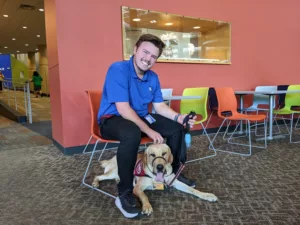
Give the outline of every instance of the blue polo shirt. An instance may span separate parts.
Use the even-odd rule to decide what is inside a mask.
[[[135,71],[133,63],[133,55],[129,61],[116,62],[111,65],[108,70],[105,81],[102,94],[102,98],[100,106],[98,113],[98,122],[101,117],[108,114],[120,116],[117,110],[115,103],[118,102],[129,102],[131,108],[141,117],[145,117],[148,113],[148,107],[149,103],[156,102],[163,102],[163,99],[159,81],[158,76],[156,73],[150,70],[146,71],[142,79],[138,77]]]

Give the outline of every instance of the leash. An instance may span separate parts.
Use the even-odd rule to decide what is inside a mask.
[[[168,188],[170,188],[175,180],[176,180],[184,168],[186,166],[184,164],[180,162],[180,166],[177,172],[174,177],[168,185],[167,183]]]
[[[191,146],[191,142],[192,140],[190,132],[189,134],[190,129],[190,125],[189,125],[188,121],[193,118],[196,114],[194,111],[192,111],[184,118],[183,123],[184,126],[185,124],[185,129],[184,129],[186,134],[185,135],[185,141],[187,149],[189,149]]]
[[[187,149],[191,147],[191,136],[189,132],[190,130],[190,126],[188,122],[189,120],[193,118],[196,114],[194,111],[192,111],[184,118],[183,123],[184,126],[185,124],[185,129],[184,127],[185,133],[185,142]],[[170,188],[175,180],[176,180],[184,168],[186,166],[181,162],[180,161],[180,166],[177,172],[174,177],[169,184],[166,185]]]

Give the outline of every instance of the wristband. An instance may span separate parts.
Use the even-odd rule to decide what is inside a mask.
[[[174,118],[174,121],[177,122],[178,121],[178,117],[182,114],[178,113]]]

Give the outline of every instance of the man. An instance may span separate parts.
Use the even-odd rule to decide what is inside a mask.
[[[145,34],[140,37],[134,48],[134,54],[129,61],[125,61],[113,63],[108,70],[104,86],[100,108],[98,114],[98,120],[102,137],[108,139],[119,140],[120,142],[117,153],[118,172],[120,179],[118,186],[118,190],[119,194],[115,203],[125,217],[132,218],[138,215],[142,210],[136,206],[135,198],[133,196],[133,172],[137,157],[138,148],[143,135],[147,135],[155,143],[162,143],[164,136],[167,140],[167,144],[170,148],[174,157],[174,161],[172,165],[175,173],[179,170],[180,162],[185,162],[186,148],[184,141],[184,130],[182,125],[184,118],[188,115],[181,115],[170,108],[163,101],[159,80],[157,74],[150,70],[161,54],[165,45],[158,37],[150,34]],[[190,186],[195,187],[195,182],[185,177],[181,174],[178,179]],[[149,102],[153,104],[156,114],[149,114],[148,107]],[[196,116],[188,121],[191,127],[194,125]]]

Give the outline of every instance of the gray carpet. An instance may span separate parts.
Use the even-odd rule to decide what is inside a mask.
[[[197,190],[214,193],[220,200],[214,204],[175,190],[157,191],[146,191],[154,210],[153,215],[135,220],[129,220],[124,218],[114,204],[114,199],[80,185],[89,155],[64,156],[53,144],[35,144],[30,147],[24,142],[18,146],[15,139],[0,140],[0,225],[71,224],[166,224],[170,225],[181,224],[241,224],[245,225],[264,224],[269,225],[300,224],[300,152],[299,144],[288,144],[287,140],[275,141],[270,143],[267,150],[255,149],[251,157],[243,157],[219,152],[216,157],[185,166],[184,174],[197,180]],[[208,143],[204,137],[193,137],[193,146],[189,151],[189,158],[194,157],[199,151],[205,152]],[[115,195],[116,186],[113,181],[105,181],[101,186]],[[88,180],[101,171],[97,162],[91,172]],[[0,137],[12,133],[14,128],[1,128]],[[25,134],[31,138],[35,133],[29,131]]]

